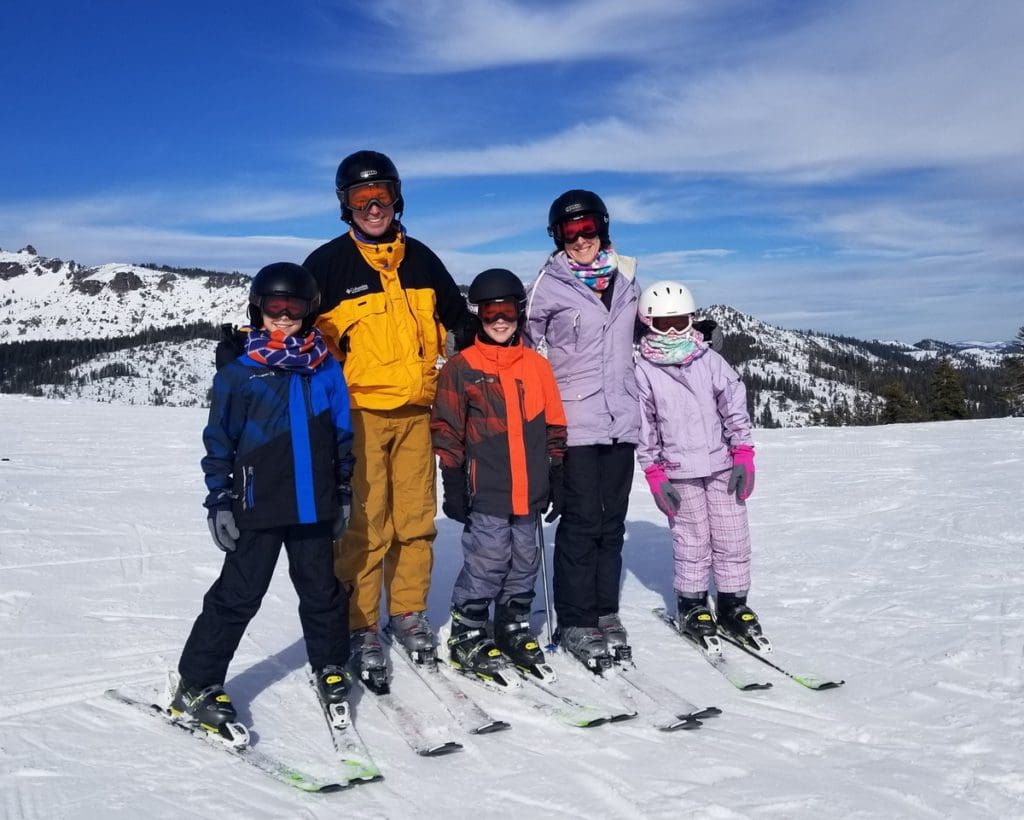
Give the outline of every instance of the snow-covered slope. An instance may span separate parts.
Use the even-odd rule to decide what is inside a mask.
[[[770,691],[739,693],[649,615],[651,607],[671,604],[671,546],[666,527],[638,473],[630,506],[622,603],[639,665],[675,691],[724,711],[698,731],[661,735],[637,720],[585,730],[565,729],[484,692],[480,699],[513,729],[479,737],[461,736],[465,751],[439,759],[417,758],[396,736],[367,695],[356,704],[357,719],[387,779],[335,795],[309,796],[272,782],[218,752],[105,700],[102,691],[115,685],[140,694],[158,685],[174,663],[222,556],[210,543],[201,503],[200,434],[206,415],[198,408],[141,407],[0,396],[6,433],[0,449],[0,816],[13,820],[149,818],[470,818],[491,815],[537,818],[983,818],[1020,816],[1024,785],[1019,756],[1024,745],[1024,522],[1017,497],[1024,460],[1024,419],[757,432],[757,491],[749,503],[754,540],[753,603],[776,644],[847,680],[841,689],[813,693],[778,675]],[[232,665],[227,685],[255,731],[256,746],[313,767],[329,767],[331,747],[302,675],[304,656],[285,560]],[[440,518],[429,611],[434,624],[443,624],[460,556],[458,526]],[[400,666],[394,686],[435,723],[444,715]]]
[[[239,320],[244,314],[250,278],[239,274],[206,274],[190,275],[160,271],[129,264],[108,264],[91,268],[83,267],[74,262],[48,258],[23,250],[18,252],[0,251],[0,303],[5,309],[5,320],[0,326],[0,341],[24,341],[40,339],[107,338],[133,335],[145,329],[201,322],[219,323]]]

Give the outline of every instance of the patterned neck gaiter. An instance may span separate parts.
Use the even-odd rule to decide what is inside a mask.
[[[593,262],[587,265],[583,265],[575,261],[570,255],[566,253],[567,262],[570,269],[576,277],[590,288],[598,292],[604,291],[608,286],[617,268],[617,256],[614,250],[608,248],[601,250]]]
[[[685,364],[697,356],[705,347],[702,334],[693,328],[681,334],[672,333],[666,334],[660,334],[653,332],[649,332],[640,339],[640,354],[647,360],[657,365],[666,365]]]
[[[269,332],[265,329],[253,330],[246,341],[246,354],[254,360],[273,368],[296,372],[303,375],[311,375],[330,353],[319,330],[315,328],[304,336],[286,336],[281,330]]]

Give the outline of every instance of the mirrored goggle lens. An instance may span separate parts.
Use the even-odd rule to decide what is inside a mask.
[[[504,320],[511,324],[516,324],[518,317],[518,306],[513,302],[496,302],[481,304],[478,309],[478,314],[481,320],[487,324],[492,324],[500,320]]]
[[[562,228],[563,241],[568,244],[575,242],[577,238],[582,237],[586,239],[591,239],[596,238],[599,234],[599,229],[595,218],[591,216],[585,216],[579,219],[569,222],[563,223]]]
[[[668,332],[674,330],[681,333],[689,330],[692,325],[692,315],[688,314],[687,315],[667,316],[652,317],[651,322],[654,329],[663,332]]]
[[[261,309],[263,313],[275,319],[285,317],[292,319],[304,319],[310,314],[310,300],[289,296],[268,296],[263,299]]]
[[[397,201],[398,195],[395,184],[389,181],[364,183],[352,186],[345,190],[345,203],[348,208],[359,211],[364,211],[368,209],[375,203],[382,208],[391,207]]]

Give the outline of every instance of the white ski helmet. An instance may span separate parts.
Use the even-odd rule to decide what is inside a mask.
[[[652,317],[682,316],[696,313],[696,307],[692,294],[685,286],[677,282],[668,280],[663,280],[654,283],[643,290],[640,296],[638,306],[638,317],[643,324],[652,328]]]

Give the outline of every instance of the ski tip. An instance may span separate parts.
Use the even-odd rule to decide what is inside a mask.
[[[472,729],[470,733],[476,735],[487,734],[505,730],[511,728],[511,724],[502,720],[493,720],[491,721],[473,729]]]
[[[463,748],[462,744],[454,741],[449,741],[436,745],[417,750],[417,754],[421,756],[430,757],[441,756],[461,751]]]
[[[838,688],[845,684],[845,680],[823,680],[815,676],[806,676],[794,675],[793,679],[806,687],[815,691],[821,691]]]

